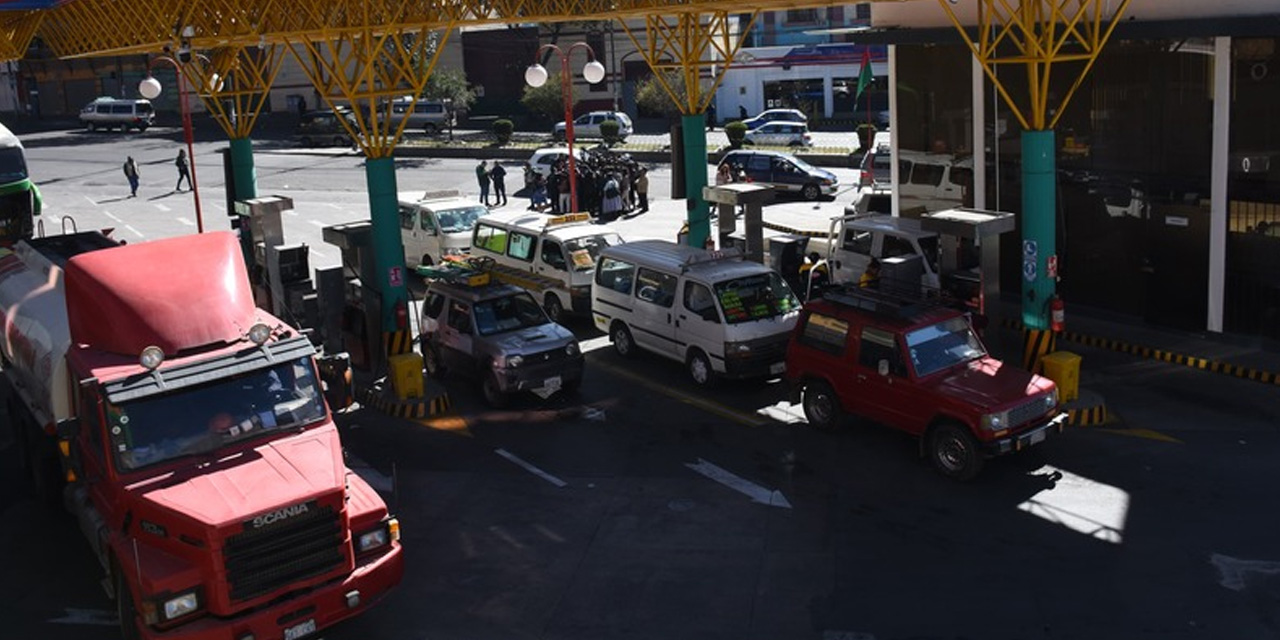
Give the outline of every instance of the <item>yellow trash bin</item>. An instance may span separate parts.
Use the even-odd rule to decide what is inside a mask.
[[[392,387],[398,399],[403,400],[422,397],[424,393],[423,372],[423,360],[421,355],[415,352],[410,352],[389,357],[389,361]]]
[[[1065,402],[1077,399],[1079,395],[1079,376],[1081,356],[1065,351],[1057,351],[1046,355],[1041,358],[1044,375],[1052,380],[1057,384],[1060,401]]]

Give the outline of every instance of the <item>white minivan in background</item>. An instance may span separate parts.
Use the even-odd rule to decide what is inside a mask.
[[[616,351],[625,358],[633,355],[638,347],[684,363],[694,383],[704,386],[718,377],[741,378],[780,376],[784,372],[787,340],[798,318],[801,303],[777,272],[759,263],[746,261],[738,250],[711,251],[660,240],[642,240],[605,248],[597,263],[592,290],[592,314],[597,328],[608,333]]]
[[[461,198],[459,192],[452,191],[426,192],[420,199],[413,201],[399,200],[401,233],[406,265],[410,268],[420,265],[433,265],[445,257],[466,255],[469,249],[472,229],[480,217],[488,213],[487,207],[475,201]]]
[[[553,321],[563,322],[568,314],[589,315],[591,311],[591,284],[597,259],[606,247],[622,244],[623,240],[615,230],[605,225],[592,224],[589,214],[583,213],[555,216],[533,212],[492,213],[479,220],[475,227],[470,251],[472,257],[488,257],[494,259],[496,267],[490,272],[498,279],[528,290],[538,298]]]

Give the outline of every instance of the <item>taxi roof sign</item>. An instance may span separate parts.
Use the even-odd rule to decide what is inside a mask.
[[[590,221],[591,217],[589,213],[583,212],[579,213],[565,214],[552,217],[547,220],[546,226],[548,227],[576,223]]]

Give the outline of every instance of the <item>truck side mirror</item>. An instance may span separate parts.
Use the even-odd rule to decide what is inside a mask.
[[[888,376],[890,370],[889,361],[886,359],[882,359],[878,361],[877,367],[877,371],[880,376]]]

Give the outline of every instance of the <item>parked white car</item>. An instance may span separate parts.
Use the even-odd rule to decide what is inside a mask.
[[[574,138],[602,138],[600,125],[607,120],[616,120],[619,124],[618,137],[624,139],[633,133],[633,124],[631,118],[625,113],[613,111],[593,111],[577,117],[574,121]],[[564,140],[566,136],[566,123],[562,121],[556,124],[553,131],[553,137],[557,140]]]
[[[565,147],[551,147],[536,150],[525,164],[526,169],[525,174],[526,182],[536,173],[544,178],[549,178],[555,164],[569,155]],[[581,148],[574,147],[575,162],[581,162],[583,157]]]
[[[775,121],[760,126],[745,133],[744,140],[755,145],[802,147],[812,146],[812,140],[806,124],[793,122]]]
[[[753,117],[742,120],[749,130],[754,129],[771,122],[784,122],[807,123],[807,117],[802,111],[795,109],[769,109]]]

